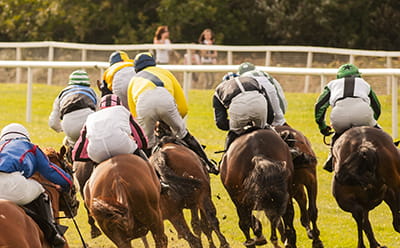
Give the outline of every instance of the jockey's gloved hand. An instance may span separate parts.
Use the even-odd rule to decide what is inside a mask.
[[[326,128],[320,129],[320,133],[325,136],[330,136],[333,132],[331,127],[329,126],[324,127]]]

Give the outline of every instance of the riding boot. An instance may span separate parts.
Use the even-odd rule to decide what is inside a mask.
[[[162,194],[168,191],[170,187],[169,184],[162,180],[161,176],[158,170],[155,167],[155,171],[158,178],[160,182],[161,188],[161,194]],[[148,162],[149,161],[147,156],[145,152],[142,149],[138,148],[137,148],[134,153],[136,155],[140,157],[146,161]]]
[[[64,247],[66,241],[63,237],[61,232],[58,228],[53,216],[50,202],[47,194],[43,193],[30,203],[23,206],[23,207],[34,213],[29,214],[35,221],[39,226],[43,232],[46,239],[52,246],[54,248],[59,248]]]
[[[231,131],[228,131],[228,132],[225,143],[225,153],[228,150],[231,144],[239,135],[238,136],[235,132]]]
[[[218,169],[215,161],[209,160],[207,156],[202,147],[194,137],[188,132],[186,136],[182,139],[188,146],[191,150],[192,150],[205,162],[208,172],[217,175],[219,174],[219,170]]]
[[[326,161],[323,167],[326,171],[331,172],[333,171],[333,161],[332,150],[333,146],[336,141],[340,136],[342,134],[335,133],[332,137],[331,141],[331,145],[327,160]]]

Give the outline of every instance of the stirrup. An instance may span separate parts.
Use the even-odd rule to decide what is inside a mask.
[[[211,159],[209,159],[209,163],[208,161],[207,166],[208,172],[213,174],[217,175],[219,174],[219,170],[217,164],[217,162],[215,160]]]
[[[169,191],[170,187],[169,184],[166,183],[162,181],[160,181],[161,191],[161,192],[159,193],[164,194]]]
[[[333,157],[330,155],[326,161],[323,167],[323,169],[329,172],[332,172],[333,170],[333,165],[332,161]]]

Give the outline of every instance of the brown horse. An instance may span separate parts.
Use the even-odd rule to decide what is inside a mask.
[[[4,200],[0,200],[0,247],[39,248],[50,248],[51,246],[46,240],[42,231],[33,219],[27,215],[23,209],[11,201]],[[76,199],[75,194],[76,190],[72,189],[69,194],[64,194],[61,200],[60,193],[56,189],[54,184],[49,181],[39,174],[37,173],[32,177],[43,185],[50,198],[56,220],[59,215],[59,211],[64,211],[65,216],[70,218],[76,215],[79,203]],[[63,159],[63,149],[59,153],[51,148],[46,148],[42,150],[49,157],[50,161],[56,164],[67,172],[72,176],[72,171],[68,164]],[[67,243],[64,247],[68,247]]]
[[[276,130],[290,147],[294,149],[298,153],[293,157],[294,171],[293,179],[294,187],[294,198],[299,206],[301,215],[300,219],[302,226],[306,229],[308,237],[313,240],[312,245],[313,248],[322,248],[323,244],[319,237],[320,232],[317,226],[318,211],[317,206],[317,178],[316,171],[317,159],[310,142],[301,132],[286,125],[274,127]],[[312,229],[310,225],[310,221],[312,225]]]
[[[259,129],[243,135],[237,138],[231,145],[223,158],[221,166],[221,180],[236,207],[239,219],[239,226],[246,238],[244,245],[248,247],[254,247],[257,245],[262,245],[267,242],[262,233],[262,227],[261,223],[252,213],[253,210],[263,210],[271,223],[271,241],[275,247],[279,247],[276,231],[283,217],[284,230],[285,230],[283,239],[287,247],[296,248],[296,234],[293,224],[294,212],[292,200],[292,186],[293,164],[290,152],[288,146],[274,130],[268,129]],[[255,240],[250,237],[250,227],[256,236]]]
[[[333,194],[340,208],[351,213],[357,224],[358,234],[358,248],[365,248],[363,237],[363,230],[369,241],[371,248],[379,248],[386,247],[380,245],[375,238],[368,216],[369,211],[373,209],[383,201],[387,203],[391,210],[393,215],[393,224],[395,231],[400,232],[400,153],[393,143],[392,138],[386,133],[379,129],[371,127],[355,127],[346,131],[335,143],[333,147],[333,161],[335,173],[333,181]]]
[[[122,154],[113,157],[99,164],[93,172],[84,189],[85,203],[96,221],[107,237],[119,248],[131,247],[130,240],[144,236],[150,230],[155,241],[155,248],[166,248],[168,240],[165,235],[160,206],[160,185],[154,169],[150,164],[138,156],[131,154]]]
[[[180,238],[187,240],[191,248],[201,248],[202,246],[200,237],[202,232],[206,235],[209,243],[209,247],[216,247],[212,238],[212,232],[214,231],[220,242],[220,247],[226,248],[230,247],[219,227],[219,222],[216,216],[216,209],[211,199],[211,192],[209,175],[198,156],[193,151],[181,144],[178,139],[168,136],[164,136],[158,145],[160,148],[150,156],[150,161],[160,172],[163,178],[169,183],[170,187],[168,194],[162,194],[161,199],[161,207],[164,219],[168,219],[173,225],[177,231]],[[192,234],[185,220],[183,213],[184,208],[191,210],[191,223],[193,230],[196,235]],[[199,212],[201,217],[199,219]]]

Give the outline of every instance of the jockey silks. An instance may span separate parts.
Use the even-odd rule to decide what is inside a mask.
[[[97,99],[94,90],[89,87],[85,86],[77,85],[71,85],[64,89],[58,96],[60,105],[60,116],[62,120],[65,114],[81,109],[89,107],[91,109],[95,111],[96,109]]]

